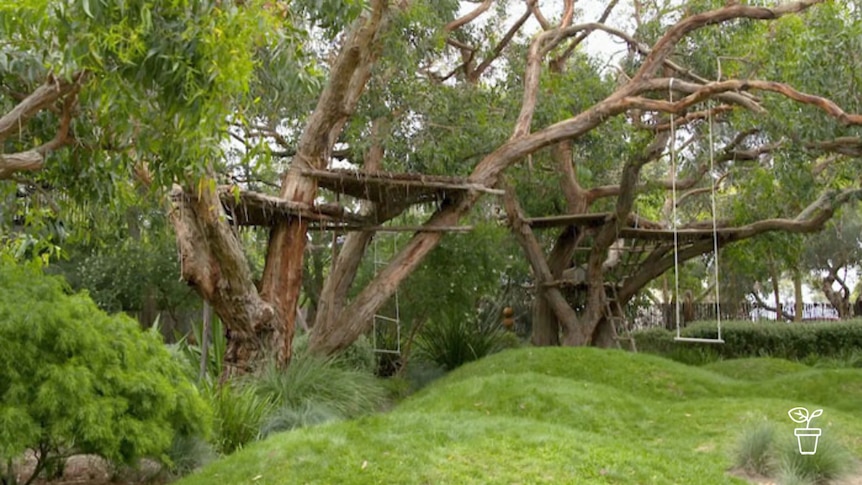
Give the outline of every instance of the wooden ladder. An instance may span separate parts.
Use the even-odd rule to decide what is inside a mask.
[[[629,349],[633,352],[637,353],[636,342],[631,332],[622,307],[617,296],[616,288],[612,288],[610,296],[606,296],[605,301],[605,315],[613,330],[613,338],[616,342],[618,348],[622,349],[622,341],[629,341]],[[618,328],[622,330],[623,335],[620,335]]]

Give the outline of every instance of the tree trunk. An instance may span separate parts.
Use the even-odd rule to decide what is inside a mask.
[[[302,174],[305,169],[325,169],[331,157],[332,147],[336,144],[345,124],[354,111],[368,81],[379,50],[380,32],[383,27],[385,14],[389,6],[386,0],[373,0],[360,18],[355,21],[330,69],[330,77],[300,138],[289,170],[282,180],[281,197],[286,200],[301,202],[312,205],[317,194],[317,181]],[[273,304],[283,324],[277,328],[278,364],[285,367],[291,356],[291,344],[295,328],[296,310],[302,283],[304,254],[307,241],[307,222],[299,217],[276,224],[271,233],[262,283],[262,295]]]
[[[336,322],[341,314],[347,301],[348,293],[357,273],[367,248],[373,237],[373,232],[353,232],[346,237],[343,247],[339,252],[337,258],[332,264],[332,269],[324,284],[320,299],[319,306],[314,326],[314,333],[322,332]]]
[[[601,318],[595,327],[593,335],[593,344],[595,347],[606,348],[614,348],[618,346],[618,342],[616,339],[618,336],[617,331],[613,327],[612,321],[607,318]]]
[[[343,246],[333,260],[329,276],[325,281],[321,294],[319,310],[314,326],[322,332],[335,333],[333,326],[337,325],[348,299],[348,295],[368,247],[376,234],[370,231],[353,231],[345,237]],[[372,143],[363,160],[363,172],[373,172],[381,170],[385,152],[383,140],[391,128],[391,124],[389,118],[381,117],[372,122],[371,133]],[[404,207],[391,203],[385,206],[375,207],[371,202],[363,201],[361,207],[362,214],[367,216],[371,215],[376,224],[382,224],[404,211]]]
[[[284,366],[290,362],[293,336],[295,332],[296,310],[302,286],[304,256],[307,243],[307,220],[296,217],[277,223],[271,231],[268,245],[265,265],[261,283],[261,297],[271,303],[281,323],[275,330],[275,344],[273,349],[279,366]],[[301,175],[300,170],[309,167],[295,159],[286,178],[282,196],[285,200],[294,201],[312,205],[317,191],[317,182]]]
[[[309,343],[309,351],[317,354],[330,355],[347,347],[362,334],[369,330],[374,313],[392,296],[400,283],[415,270],[425,257],[442,239],[444,233],[437,231],[416,233],[408,243],[390,262],[355,298],[334,320],[327,320],[324,325],[316,326]],[[441,209],[424,225],[428,227],[443,227],[456,225],[461,216],[474,205],[480,194],[472,194]]]
[[[776,319],[780,321],[783,317],[783,310],[781,305],[780,296],[779,280],[779,276],[775,268],[771,266],[770,269],[774,301],[776,312]]]
[[[793,271],[794,294],[795,302],[794,317],[794,321],[798,322],[802,321],[804,309],[802,279],[802,273],[797,269]]]
[[[849,293],[846,293],[840,290],[836,292],[832,287],[832,284],[837,280],[832,276],[828,276],[822,280],[821,287],[822,291],[830,303],[837,311],[840,319],[844,320],[850,318],[851,314]]]
[[[537,284],[535,298],[533,306],[532,341],[535,346],[556,346],[560,344],[560,336],[561,326],[557,316],[547,298],[546,287]],[[565,270],[571,263],[573,253],[578,240],[578,235],[573,227],[566,227],[558,238],[552,250],[547,263],[553,280],[559,280]]]
[[[274,344],[274,330],[282,324],[281,315],[266,301],[260,296],[252,279],[252,274],[239,241],[229,224],[219,199],[208,180],[198,185],[203,188],[195,195],[191,195],[176,186],[171,195],[172,207],[168,215],[175,230],[180,256],[182,277],[211,305],[224,324],[227,340],[227,346],[222,379],[251,371],[256,363],[261,361]]]
[[[589,205],[586,193],[579,184],[574,166],[571,142],[567,140],[556,144],[552,153],[560,174],[560,187],[566,200],[568,214],[580,214],[585,212]],[[550,305],[543,287],[537,286],[533,307],[532,334],[532,341],[535,346],[556,346],[560,344],[560,333],[562,326],[557,316]],[[557,280],[561,278],[564,272],[571,264],[574,253],[581,236],[573,225],[563,229],[557,240],[548,258],[548,265],[553,279]],[[558,70],[563,68],[559,65]]]
[[[532,308],[532,325],[531,340],[533,345],[538,346],[560,346],[560,326],[556,316],[545,295],[543,289],[537,287],[535,297]]]

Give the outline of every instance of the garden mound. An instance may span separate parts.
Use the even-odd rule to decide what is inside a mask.
[[[825,409],[818,424],[826,435],[844,443],[856,457],[862,455],[862,418],[857,414],[862,398],[862,370],[819,370],[780,363],[772,359],[751,359],[738,365],[741,371],[726,363],[707,369],[689,366],[655,356],[585,348],[526,348],[503,352],[462,367],[406,400],[388,413],[351,421],[328,424],[276,435],[217,462],[178,483],[182,485],[212,484],[357,483],[747,483],[728,473],[739,438],[749,424],[769,420],[777,426],[779,440],[794,440],[794,424],[786,415],[795,406]]]

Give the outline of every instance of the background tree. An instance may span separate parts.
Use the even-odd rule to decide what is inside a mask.
[[[843,319],[854,316],[851,299],[852,291],[852,283],[848,282],[848,275],[858,273],[862,259],[862,226],[859,215],[858,206],[847,205],[842,211],[839,217],[834,218],[822,232],[806,238],[804,258],[805,268],[810,272],[814,289],[819,289]]]

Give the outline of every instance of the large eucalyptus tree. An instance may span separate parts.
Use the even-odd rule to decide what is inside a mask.
[[[382,271],[361,288],[352,288],[373,232],[356,230],[340,241],[320,292],[310,348],[319,353],[335,353],[369,330],[373,315],[443,239],[444,229],[458,225],[492,187],[505,188],[504,208],[533,268],[537,291],[536,343],[603,344],[608,324],[603,313],[607,253],[632,215],[655,227],[668,227],[661,209],[673,184],[692,201],[718,178],[727,210],[761,190],[744,169],[763,175],[755,181],[774,180],[794,204],[764,209],[754,217],[741,209],[720,222],[724,244],[766,232],[818,230],[838,205],[858,194],[858,182],[847,178],[859,149],[859,91],[843,84],[859,82],[859,5],[811,0],[750,5],[694,1],[661,11],[636,0],[628,6],[614,0],[592,19],[577,11],[575,1],[355,1],[27,0],[0,7],[2,99],[0,177],[65,188],[78,196],[111,200],[112,186],[134,180],[171,199],[170,216],[177,237],[183,278],[211,303],[229,331],[228,372],[246,372],[270,350],[288,363],[308,241],[308,217],[283,217],[271,222],[260,281],[255,277],[219,187],[230,183],[237,198],[248,189],[264,190],[298,212],[315,210],[321,195],[316,174],[341,160],[367,172],[386,170],[463,176],[469,185],[424,208],[427,219]],[[573,265],[573,251],[586,234],[572,227],[564,228],[547,258],[523,211],[539,202],[516,197],[541,179],[559,184],[558,214],[610,213],[589,236],[585,306],[576,309],[551,282]],[[583,54],[583,40],[603,31],[630,51],[618,69],[609,71]],[[665,250],[622,284],[620,298],[626,299],[669,268],[672,253]],[[408,208],[365,203],[341,207],[384,223]],[[633,30],[606,24],[616,8],[632,10]],[[690,228],[704,227],[703,212],[694,204],[679,213],[691,216]],[[679,253],[683,260],[710,251],[711,244],[694,244]],[[717,168],[704,165],[711,137]],[[679,166],[669,175],[668,152],[678,155]]]

